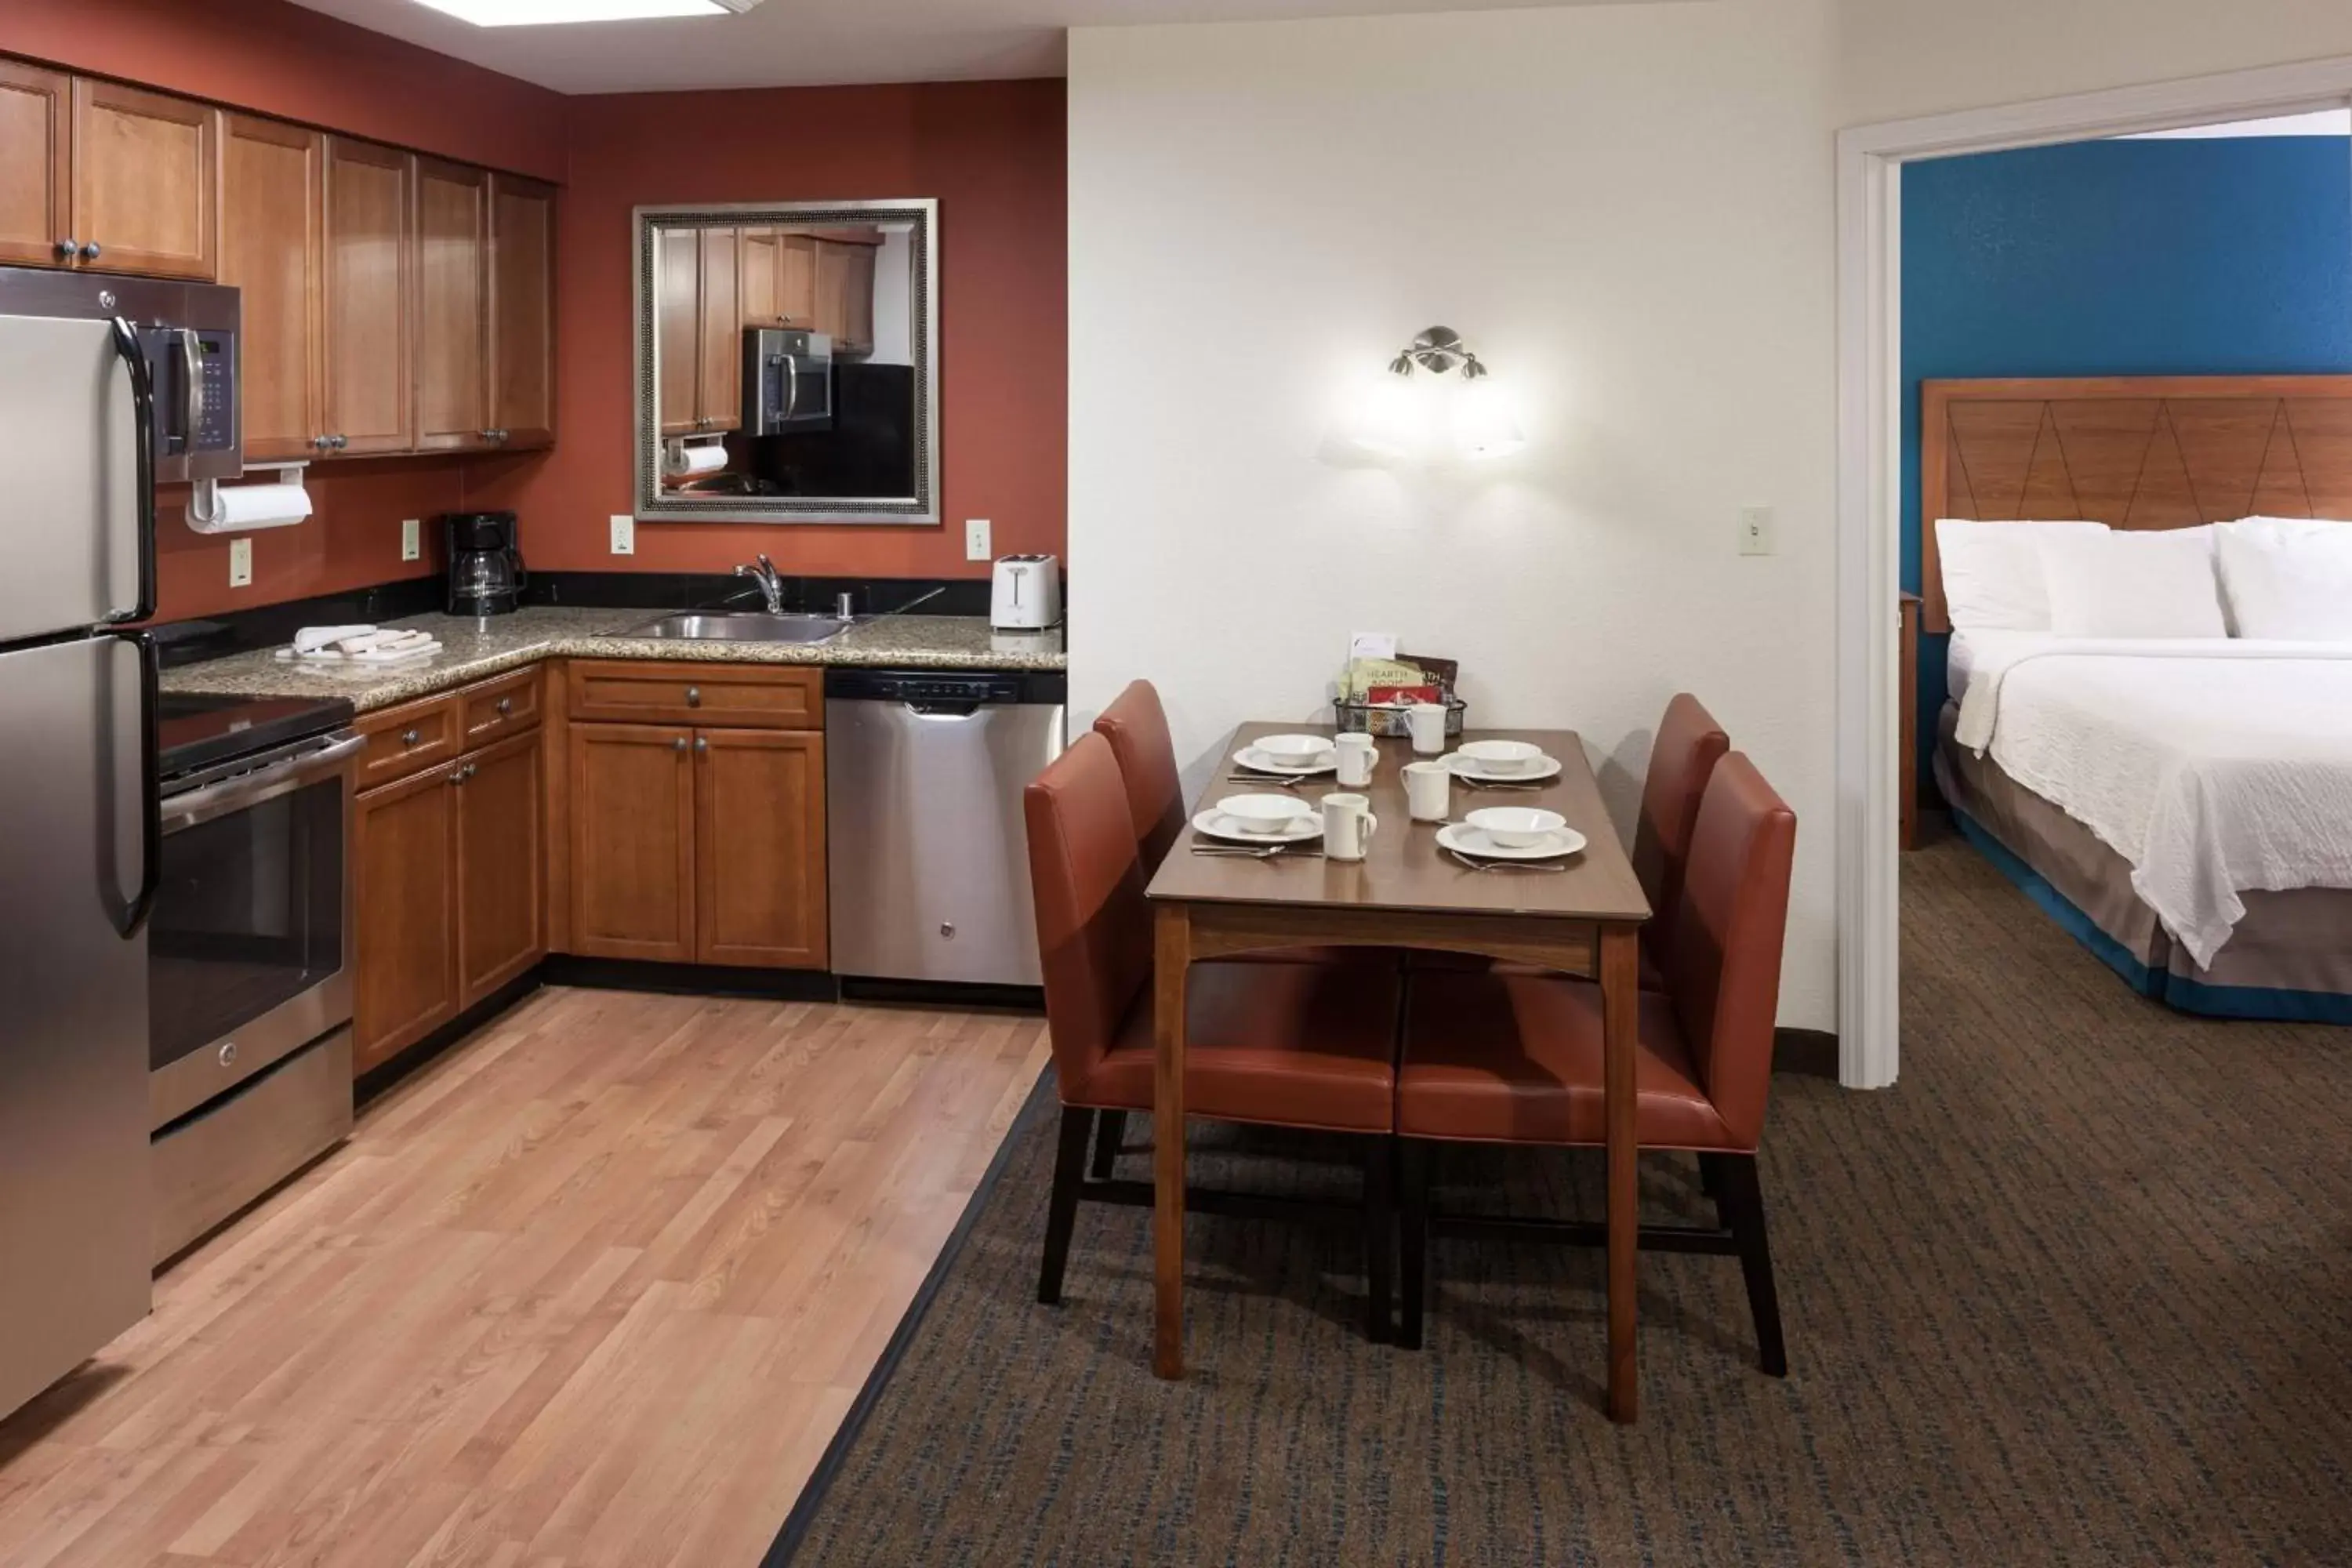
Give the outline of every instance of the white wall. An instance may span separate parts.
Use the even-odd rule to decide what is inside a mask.
[[[1718,3],[1074,32],[1070,63],[1072,700],[1081,721],[1137,674],[1160,684],[1196,782],[1223,729],[1242,718],[1313,715],[1354,628],[1395,630],[1408,647],[1460,658],[1475,723],[1579,729],[1624,825],[1657,713],[1676,689],[1697,690],[1799,810],[1801,827],[1782,1014],[1791,1025],[1833,1027],[1832,764],[1832,42],[1828,0],[1727,0]],[[1328,424],[1356,381],[1433,321],[1457,328],[1519,396],[1531,449],[1499,465],[1445,475],[1350,467],[1326,455]],[[1738,556],[1736,517],[1749,503],[1778,510],[1779,555]]]
[[[887,227],[876,258],[874,318],[874,348],[866,363],[904,365],[912,364],[912,276],[913,256],[910,230]]]

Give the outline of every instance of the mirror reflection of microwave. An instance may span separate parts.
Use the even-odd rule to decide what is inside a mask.
[[[744,433],[754,437],[831,429],[834,416],[833,341],[828,335],[803,331],[769,328],[745,330]]]

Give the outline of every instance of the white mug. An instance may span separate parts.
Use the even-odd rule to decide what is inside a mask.
[[[1344,732],[1336,736],[1337,763],[1337,782],[1346,787],[1359,789],[1370,784],[1373,774],[1376,754],[1373,738],[1367,732]]]
[[[1441,762],[1419,761],[1405,765],[1402,770],[1405,784],[1410,816],[1413,820],[1424,822],[1444,822],[1450,810],[1450,787],[1453,775],[1452,770]]]
[[[1445,748],[1447,707],[1435,703],[1414,703],[1408,710],[1408,721],[1413,752],[1423,755],[1441,754]]]
[[[1376,816],[1370,812],[1369,797],[1360,794],[1337,793],[1325,795],[1321,803],[1325,855],[1329,860],[1360,861],[1365,858],[1378,825]]]

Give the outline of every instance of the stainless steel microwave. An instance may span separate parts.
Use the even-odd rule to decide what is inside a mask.
[[[831,429],[834,417],[833,340],[826,334],[787,329],[746,329],[743,433],[755,437]]]

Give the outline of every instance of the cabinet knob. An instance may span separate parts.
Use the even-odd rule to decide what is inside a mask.
[[[86,242],[80,248],[80,255],[84,260],[97,260],[101,253],[101,247],[96,242]]]
[[[707,752],[709,748],[707,739],[698,736],[694,743],[694,749],[698,753]]]
[[[55,245],[56,253],[62,258],[70,259],[78,254],[79,248],[78,241],[68,237],[58,239]]]
[[[332,437],[333,447],[337,450],[342,450],[348,447],[348,436],[338,434]]]
[[[461,777],[469,780],[477,775],[478,772],[478,763],[467,763],[461,771]]]
[[[400,739],[404,746],[413,746],[418,743],[421,738],[420,731],[415,728],[411,728],[402,732]]]
[[[698,686],[690,686],[686,689],[685,698],[687,705],[690,707],[699,707],[701,702],[701,694]]]
[[[498,713],[502,716],[510,715],[512,708],[512,700],[509,696],[499,700],[495,706]]]
[[[509,439],[509,433],[502,428],[493,430],[491,434],[494,440],[499,443],[503,444]]]
[[[331,449],[335,438],[330,435],[322,434],[313,437],[312,444],[314,447],[322,451]]]
[[[686,737],[681,736],[674,739],[673,743],[673,751],[683,753],[688,750],[688,742]]]

